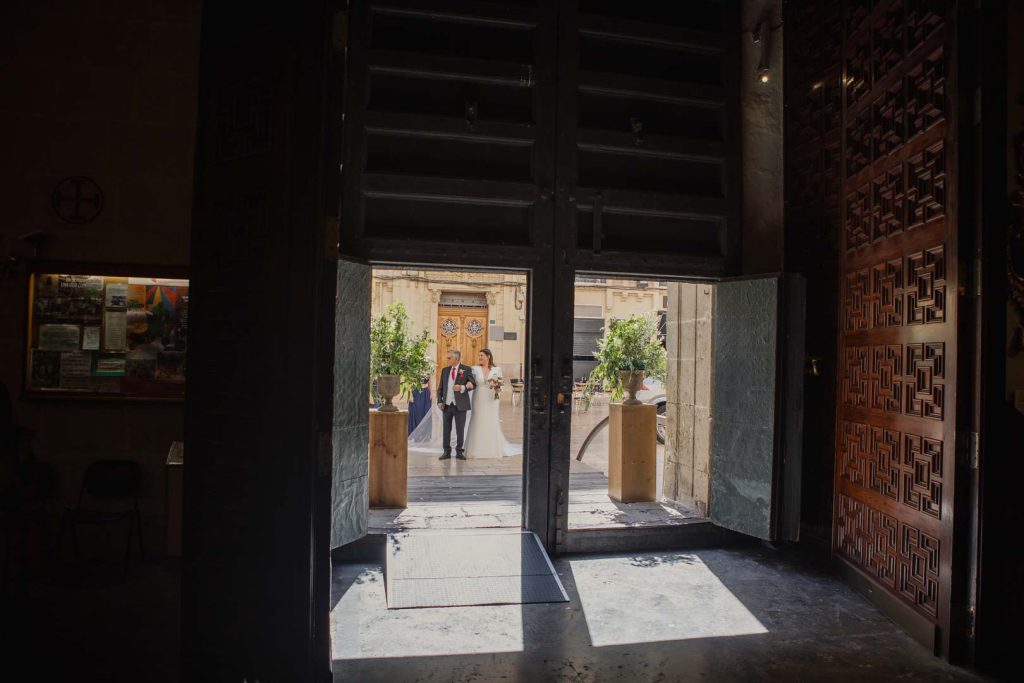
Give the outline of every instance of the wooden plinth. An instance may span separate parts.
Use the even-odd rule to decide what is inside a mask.
[[[371,508],[406,508],[408,501],[408,411],[381,412],[375,410],[370,412],[369,429],[369,504]]]
[[[657,409],[656,405],[624,405],[612,402],[609,407],[609,444],[608,451],[609,461],[608,476],[609,496],[620,503],[656,501],[656,429]]]

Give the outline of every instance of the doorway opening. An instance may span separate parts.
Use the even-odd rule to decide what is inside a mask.
[[[405,473],[405,506],[374,499],[383,468],[377,466],[381,458],[389,457],[375,443],[371,427],[369,533],[383,534],[416,530],[503,528],[523,527],[523,469],[526,425],[524,365],[526,357],[528,319],[528,285],[526,273],[413,267],[378,267],[371,272],[371,326],[386,316],[404,315],[409,336],[424,339],[431,369],[393,400],[399,410],[407,413],[406,429],[407,467]],[[456,408],[441,406],[454,402],[456,390],[468,394],[470,409],[446,419],[446,412],[458,412]],[[379,408],[382,400],[376,381],[371,389],[371,412]],[[463,420],[463,452],[459,452],[458,421]],[[445,447],[445,426],[450,421],[447,443]],[[452,393],[444,391],[451,383]],[[440,459],[447,452],[453,457]]]
[[[679,525],[707,519],[711,444],[713,283],[578,275],[574,293],[573,366],[569,516],[569,529],[604,529]],[[645,356],[636,367],[644,371],[635,394],[637,407],[624,405],[631,395],[619,378],[619,370],[631,362],[637,336],[642,336]]]

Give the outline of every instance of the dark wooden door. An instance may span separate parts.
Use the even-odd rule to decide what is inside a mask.
[[[737,2],[731,0],[670,3],[650,1],[566,0],[558,4],[558,95],[557,144],[554,164],[556,181],[552,277],[552,397],[573,395],[573,323],[575,274],[580,272],[719,277],[735,273],[739,259],[738,211],[740,207]],[[556,547],[566,547],[571,415],[568,403],[551,402],[550,480]]]
[[[195,213],[192,231],[189,372],[186,402],[182,590],[182,680],[322,680],[329,675],[330,509],[335,287],[338,268],[324,209],[330,143],[321,114],[331,94],[327,86],[336,55],[331,48],[332,13],[326,3],[306,2],[287,6],[255,5],[242,12],[224,2],[204,5]]]
[[[952,4],[940,1],[884,0],[845,3],[843,72],[840,297],[834,520],[834,551],[842,561],[892,596],[891,609],[920,639],[945,651],[949,636],[952,578],[954,495],[956,460],[958,253],[956,211],[955,38]]]
[[[739,175],[736,0],[702,0],[677,4],[645,0],[629,3],[596,0],[498,3],[469,0],[368,0],[352,3],[349,15],[341,253],[375,262],[523,269],[529,272],[529,324],[524,505],[526,527],[539,533],[550,549],[558,546],[566,528],[570,402],[558,399],[572,394],[573,275],[582,270],[724,276],[738,264]]]

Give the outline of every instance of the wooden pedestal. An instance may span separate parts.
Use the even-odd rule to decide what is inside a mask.
[[[625,405],[613,402],[609,407],[609,445],[608,449],[609,463],[608,476],[609,496],[619,502],[651,502],[656,500],[656,429],[657,409],[656,405]]]
[[[374,508],[406,508],[408,500],[408,411],[381,412],[375,410],[370,412],[369,429],[369,507]]]

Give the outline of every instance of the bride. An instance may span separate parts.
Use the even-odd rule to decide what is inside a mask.
[[[466,456],[471,459],[494,458],[521,454],[521,447],[507,441],[501,429],[499,413],[500,403],[495,387],[502,379],[501,369],[495,366],[492,352],[485,347],[478,354],[479,365],[473,366],[476,387],[473,393],[472,409],[466,442]]]
[[[489,349],[484,349],[478,355],[480,365],[472,367],[475,387],[471,396],[472,408],[469,414],[468,432],[465,444],[467,458],[492,459],[522,454],[522,447],[506,440],[501,429],[499,416],[500,400],[495,399],[491,381],[502,377],[501,369],[493,365],[493,355]],[[442,449],[442,413],[432,400],[432,407],[429,413],[422,419],[409,436],[408,447],[410,455],[436,457],[437,452]],[[451,434],[452,442],[455,435]]]

